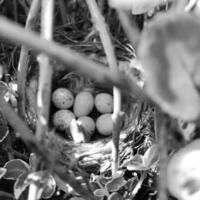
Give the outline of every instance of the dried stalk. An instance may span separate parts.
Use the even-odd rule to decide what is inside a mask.
[[[156,131],[155,135],[157,136],[158,141],[158,146],[160,155],[159,166],[160,174],[157,182],[158,192],[158,199],[166,200],[168,199],[167,195],[166,176],[167,158],[168,158],[167,149],[167,143],[166,145],[167,137],[168,132],[167,134],[166,120],[164,115],[157,107],[155,110],[155,119],[154,117],[155,123],[155,131]]]
[[[129,92],[129,94],[142,100],[146,99],[144,92],[139,88],[133,78],[129,78],[121,73],[117,72],[110,73],[110,72],[107,68],[100,64],[92,61],[86,58],[86,57],[60,45],[54,42],[51,42],[41,38],[37,34],[27,30],[25,30],[20,26],[13,23],[4,17],[0,17],[0,27],[1,25],[0,33],[0,37],[1,37],[15,43],[25,45],[34,49],[35,51],[42,52],[66,64],[62,68],[66,67],[69,70],[76,71],[94,80],[98,83],[100,83],[108,87],[109,86],[115,85],[120,88],[121,88],[123,92]]]
[[[86,0],[88,6],[93,19],[93,22],[95,26],[99,33],[101,40],[103,44],[105,53],[107,58],[111,73],[117,71],[117,62],[114,50],[111,39],[110,38],[108,29],[105,23],[105,21],[102,15],[99,10],[96,2],[92,0]],[[112,172],[113,176],[117,172],[119,163],[118,159],[119,155],[118,156],[119,140],[119,136],[121,129],[122,122],[121,105],[121,94],[120,89],[114,86],[113,89],[113,99],[114,103],[113,112],[113,131],[112,138],[113,142],[112,155]]]
[[[47,132],[48,127],[49,113],[49,107],[51,96],[51,84],[52,80],[53,68],[50,62],[50,60],[48,56],[44,54],[40,54],[38,57],[39,65],[39,82],[38,86],[37,105],[37,116],[38,118],[37,123],[36,136],[38,140],[41,140],[44,133]],[[42,0],[41,19],[41,37],[42,37],[47,40],[50,41],[52,40],[53,26],[54,1],[55,0]]]
[[[23,45],[21,49],[18,66],[17,82],[18,86],[18,93],[19,97],[18,106],[18,112],[20,116],[23,119],[25,119],[26,115],[26,111],[25,95],[26,82],[28,66],[29,62],[29,49],[27,46]],[[25,28],[26,30],[30,30],[34,29],[35,23],[39,10],[40,4],[40,0],[33,0],[27,17]]]

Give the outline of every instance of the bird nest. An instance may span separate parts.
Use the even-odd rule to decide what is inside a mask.
[[[70,136],[62,131],[56,130],[52,122],[52,116],[57,110],[51,102],[50,117],[50,131],[45,139],[45,142],[50,151],[56,152],[58,160],[69,168],[69,164],[76,163],[79,167],[87,172],[96,174],[110,171],[111,167],[112,153],[112,136],[101,136],[96,129],[95,132],[91,138],[90,141],[78,143],[74,142]],[[119,156],[120,166],[134,155],[138,150],[144,153],[149,146],[153,143],[154,137],[152,133],[152,109],[143,102],[141,102],[127,94],[122,94],[122,110],[124,113],[123,124],[121,128],[119,147]],[[72,92],[73,96],[75,96],[81,91],[86,90],[91,92],[94,96],[99,93],[104,92],[112,94],[112,88],[104,88],[87,78],[77,73],[63,71],[55,73],[53,80],[53,91],[58,88],[66,88]],[[93,109],[90,116],[95,122],[100,113],[95,109]]]

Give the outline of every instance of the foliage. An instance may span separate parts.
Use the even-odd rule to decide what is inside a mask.
[[[1,178],[15,180],[14,189],[14,195],[16,199],[19,199],[21,195],[25,190],[26,188],[32,184],[38,184],[41,191],[41,192],[40,196],[45,199],[51,198],[55,191],[56,184],[54,178],[50,175],[44,171],[32,172],[33,167],[33,163],[35,165],[32,161],[32,159],[34,155],[30,155],[30,165],[27,163],[20,159],[14,159],[7,162],[2,169],[2,173]]]

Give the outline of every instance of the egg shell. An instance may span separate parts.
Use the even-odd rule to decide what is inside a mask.
[[[113,128],[113,123],[111,115],[112,117],[112,115],[108,113],[104,114],[103,114],[98,117],[96,121],[96,125],[97,131],[101,134],[105,136],[108,136],[112,134]]]
[[[171,157],[167,165],[167,172],[166,176],[167,180],[167,187],[171,194],[180,200],[196,199],[200,199],[200,145],[200,139],[197,139],[192,142],[179,150]]]
[[[63,110],[60,110],[54,113],[53,118],[53,123],[56,129],[61,130],[59,131],[63,131],[69,128],[70,124],[73,118],[74,120],[75,116],[70,110],[61,109]]]
[[[71,107],[73,105],[74,99],[73,95],[70,90],[69,90],[65,88],[58,88],[53,92],[52,97],[52,101],[55,106],[56,107],[60,109],[67,109]]]
[[[97,110],[101,113],[111,113],[113,110],[113,99],[112,95],[111,95],[107,93],[100,93],[96,95],[95,100],[95,106]]]
[[[85,91],[81,92],[75,97],[75,99],[73,109],[74,114],[78,117],[85,116],[90,114],[94,107],[94,99],[93,95],[89,92]]]
[[[86,135],[87,133],[89,137],[91,137],[95,131],[95,123],[93,119],[91,117],[87,116],[81,116],[83,117],[79,117],[77,121],[79,125],[81,125],[84,129],[86,133]]]

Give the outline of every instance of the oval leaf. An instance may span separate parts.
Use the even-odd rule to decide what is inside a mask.
[[[105,185],[105,187],[108,192],[115,192],[120,190],[127,182],[123,177],[116,177],[118,178],[114,178]]]
[[[20,199],[19,198],[21,195],[25,190],[28,186],[30,184],[26,181],[28,174],[28,172],[24,172],[26,173],[22,173],[21,176],[20,174],[16,181],[14,185],[14,195],[16,199]]]
[[[115,192],[111,194],[110,194],[108,198],[108,200],[124,200],[123,196],[120,194],[116,192]]]
[[[50,175],[47,179],[46,184],[42,193],[42,198],[47,199],[51,198],[53,195],[56,189],[56,183],[54,178],[52,178],[54,177]]]
[[[173,14],[164,14],[150,24],[147,30],[143,34],[141,38],[141,42],[139,45],[138,54],[144,68],[146,79],[146,86],[145,88],[148,95],[166,112],[172,116],[178,118],[188,121],[197,119],[200,114],[200,98],[191,75],[192,68],[196,68],[197,64],[199,67],[200,44],[199,40],[200,30],[200,21],[198,18],[188,14]]]
[[[97,189],[94,191],[94,195],[98,197],[103,197],[108,195],[108,191],[105,189]]]
[[[7,170],[6,175],[5,173],[4,178],[7,179],[16,180],[19,176],[20,175],[23,173],[28,172],[30,167],[29,166],[27,163],[20,159],[14,159],[9,161],[4,165],[4,168],[8,169]]]
[[[7,169],[2,167],[0,167],[0,180],[6,173]]]

